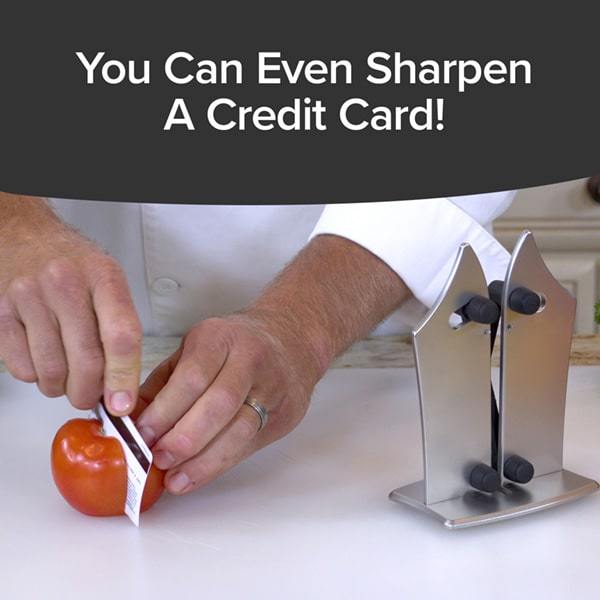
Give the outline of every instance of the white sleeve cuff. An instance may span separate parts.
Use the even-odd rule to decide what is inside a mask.
[[[323,234],[331,234],[344,237],[362,246],[380,258],[397,273],[419,301],[428,307],[432,306],[441,292],[449,275],[461,243],[466,242],[470,244],[478,256],[488,282],[504,278],[510,255],[479,222],[447,198],[371,203],[327,205],[309,238]]]

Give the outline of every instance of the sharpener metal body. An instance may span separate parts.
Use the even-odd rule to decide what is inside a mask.
[[[502,298],[500,404],[500,417],[498,463],[501,476],[505,459],[514,454],[526,457],[535,467],[536,477],[555,472],[563,468],[563,438],[569,361],[576,306],[576,300],[553,277],[542,260],[531,234],[527,233],[520,237],[508,268]],[[519,314],[510,308],[509,299],[512,292],[519,287],[527,287],[541,296],[541,306],[538,312],[532,315]]]
[[[491,433],[489,407],[479,399],[489,395],[490,345],[488,326],[476,323],[450,325],[449,318],[475,295],[487,295],[485,279],[479,263],[471,247],[466,245],[461,247],[448,284],[440,299],[413,334],[413,344],[416,360],[420,398],[427,400],[420,403],[422,422],[424,461],[424,498],[428,505],[459,495],[469,490],[467,471],[477,463],[491,464],[490,446]]]
[[[576,301],[547,270],[530,232],[524,232],[518,242],[509,265],[501,299],[501,364],[498,436],[498,448],[493,445],[490,394],[491,368],[489,326],[471,322],[452,325],[451,317],[475,295],[488,297],[485,278],[477,257],[470,246],[462,245],[445,288],[436,303],[413,333],[421,411],[424,465],[424,480],[391,491],[390,499],[424,511],[452,529],[491,523],[532,513],[577,499],[598,489],[597,482],[564,469],[562,461],[567,378]],[[475,464],[491,465],[495,462],[502,486],[497,491],[488,494],[470,486],[469,473]],[[514,455],[524,457],[534,465],[535,475],[526,485],[508,480],[503,471],[506,459]],[[511,309],[511,292],[523,286],[540,294],[541,310],[528,316]]]

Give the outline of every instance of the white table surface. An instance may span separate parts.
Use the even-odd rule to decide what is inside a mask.
[[[143,516],[139,531],[125,518],[92,518],[78,514],[65,503],[54,487],[49,467],[49,447],[56,428],[76,413],[64,399],[44,399],[33,386],[18,383],[0,374],[0,457],[3,472],[0,487],[0,599],[55,599],[84,598],[203,599],[226,598],[402,598],[463,599],[476,598],[600,598],[600,493],[570,504],[513,521],[453,532],[426,516],[387,500],[389,490],[420,478],[421,455],[415,375],[412,369],[349,369],[330,372],[319,386],[308,416],[296,431],[274,446],[269,447],[201,491],[182,498],[164,496],[154,508]],[[600,367],[573,367],[570,380],[566,435],[565,467],[600,480]]]

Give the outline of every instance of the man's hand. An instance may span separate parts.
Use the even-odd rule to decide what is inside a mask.
[[[297,338],[291,326],[275,316],[254,311],[243,313],[221,318],[208,319],[195,326],[185,337],[178,351],[156,368],[140,389],[140,397],[151,402],[137,422],[143,437],[150,445],[159,440],[153,448],[155,463],[160,469],[169,469],[165,484],[172,493],[184,493],[207,483],[253,452],[285,435],[297,425],[306,412],[312,390],[323,371],[315,357],[310,355]],[[254,399],[268,411],[268,423],[259,433],[260,419],[255,410],[243,403],[248,398]]]
[[[335,356],[355,340],[365,335],[408,296],[407,288],[393,271],[378,258],[352,242],[335,236],[320,236],[311,242],[249,309],[241,313],[201,322],[188,333],[177,352],[156,368],[140,389],[140,397],[150,402],[136,421],[142,435],[153,448],[156,466],[168,470],[165,480],[167,488],[172,493],[186,493],[209,482],[250,454],[288,433],[297,425],[307,410],[312,390]],[[260,419],[255,410],[243,403],[249,397],[265,407],[269,416],[267,426],[259,432]]]
[[[73,405],[81,409],[92,408],[104,394],[108,409],[116,415],[128,414],[136,403],[141,361],[141,328],[123,272],[116,262],[93,244],[59,221],[43,200],[0,194],[0,343],[0,356],[9,372],[19,380],[36,383],[43,394],[52,398],[66,394]]]

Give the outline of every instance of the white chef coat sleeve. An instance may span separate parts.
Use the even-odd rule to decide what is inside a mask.
[[[462,202],[466,208],[460,208],[461,201],[454,202],[447,198],[369,203],[327,205],[309,238],[324,234],[331,234],[344,237],[362,246],[380,258],[397,273],[419,301],[427,307],[431,307],[441,292],[450,273],[461,243],[466,242],[472,246],[480,260],[488,282],[504,278],[509,258],[509,254],[485,228],[491,220],[507,207],[512,199],[513,193],[488,194],[484,204],[478,205],[474,202]]]

